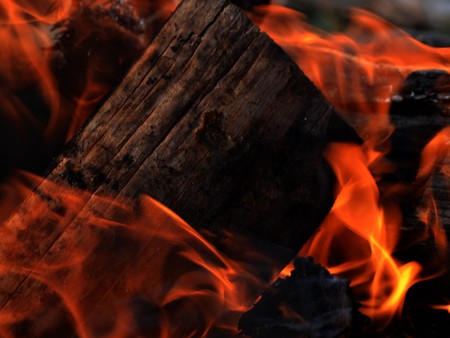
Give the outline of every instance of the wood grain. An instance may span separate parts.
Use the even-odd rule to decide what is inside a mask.
[[[157,238],[147,238],[139,248],[133,246],[120,231],[88,230],[86,220],[93,214],[108,218],[108,212],[117,212],[101,196],[125,203],[142,195],[150,195],[173,210],[197,229],[205,229],[219,236],[225,232],[240,233],[260,240],[260,250],[275,260],[273,268],[281,268],[316,230],[332,205],[333,176],[322,157],[323,151],[332,140],[359,141],[352,129],[345,124],[310,81],[275,43],[255,26],[233,5],[225,1],[185,0],[177,9],[140,59],[106,102],[70,143],[34,194],[27,199],[4,227],[9,239],[0,243],[0,254],[3,261],[20,264],[20,271],[4,273],[0,285],[0,303],[3,313],[11,313],[27,307],[29,301],[38,297],[42,303],[43,313],[25,326],[16,325],[14,331],[17,336],[48,334],[49,310],[55,307],[42,300],[45,288],[33,273],[43,261],[48,266],[55,266],[69,246],[76,242],[79,251],[89,240],[85,237],[101,238],[101,246],[93,251],[98,257],[115,257],[95,263],[95,270],[84,275],[83,297],[85,318],[98,328],[102,321],[100,313],[108,294],[125,290],[124,281],[130,270],[140,269],[154,277],[147,285],[144,295],[159,286],[164,259],[177,243],[165,244]],[[71,193],[80,195],[68,209],[64,196]],[[69,283],[72,274],[57,277],[60,284]],[[30,210],[35,210],[39,216],[30,221]],[[153,227],[165,227],[162,222]],[[47,209],[41,206],[44,199]]]

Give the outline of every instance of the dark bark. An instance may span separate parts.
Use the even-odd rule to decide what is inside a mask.
[[[102,212],[109,208],[93,197],[68,210],[62,207],[57,197],[60,189],[81,190],[121,201],[147,194],[167,205],[197,229],[205,229],[217,235],[227,232],[238,232],[261,241],[261,251],[275,259],[275,269],[284,265],[316,230],[332,205],[333,176],[322,157],[323,149],[334,140],[359,142],[353,131],[344,123],[309,80],[277,45],[247,19],[235,6],[224,1],[186,0],[177,9],[140,59],[111,96],[68,146],[35,194],[29,197],[4,227],[21,244],[12,254],[7,244],[0,244],[3,257],[19,260],[24,267],[42,259],[48,264],[58,260],[71,236],[83,238],[83,216],[91,211]],[[129,261],[131,253],[117,256],[119,231],[102,235],[102,255],[115,255],[114,264],[107,260],[96,266],[91,289],[85,292],[94,310],[111,289],[106,273],[115,270],[119,281],[129,266],[146,262],[145,269],[157,272],[162,263],[158,257],[170,249],[155,239],[146,244],[146,251],[138,255],[138,263]],[[42,289],[41,284],[23,274],[6,274],[1,283],[0,303],[4,312],[22,307]],[[32,225],[28,224],[29,212],[41,204],[43,199],[48,200],[49,209],[42,211]],[[33,333],[40,324],[34,321],[25,335]],[[147,291],[157,287],[157,278]]]

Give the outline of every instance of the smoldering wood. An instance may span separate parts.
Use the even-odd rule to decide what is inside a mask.
[[[390,149],[383,158],[388,165],[388,170],[381,174],[379,184],[381,191],[388,191],[393,186],[401,184],[404,188],[397,191],[392,197],[399,201],[403,209],[405,218],[404,222],[405,228],[414,228],[421,222],[416,217],[421,204],[432,196],[435,202],[440,220],[450,239],[450,212],[448,206],[449,195],[448,190],[448,178],[446,173],[449,167],[449,158],[447,154],[437,159],[434,170],[430,172],[428,176],[418,180],[417,176],[421,162],[421,155],[426,145],[441,131],[450,125],[450,113],[449,104],[450,100],[448,90],[450,83],[450,76],[447,72],[439,70],[425,70],[411,73],[407,78],[397,94],[393,96],[393,101],[389,112],[390,120],[394,129],[388,140]]]
[[[239,328],[244,335],[254,338],[288,337],[357,337],[361,335],[362,327],[370,322],[369,318],[361,314],[358,309],[359,305],[353,301],[350,288],[350,282],[330,274],[327,270],[318,264],[313,262],[311,258],[296,258],[294,262],[294,269],[289,276],[277,279],[262,295],[260,300],[247,312],[240,319]]]
[[[412,287],[405,300],[405,316],[415,323],[415,332],[410,332],[417,335],[426,334],[432,336],[444,336],[448,334],[447,320],[442,318],[449,315],[429,310],[426,304],[434,302],[439,303],[450,296],[448,287],[450,279],[448,268],[450,261],[450,251],[439,243],[443,237],[450,241],[449,179],[450,157],[447,150],[438,160],[430,174],[420,180],[416,179],[423,149],[439,132],[450,125],[449,95],[450,75],[443,70],[429,70],[417,71],[410,74],[394,99],[389,113],[391,122],[395,129],[389,139],[391,150],[384,156],[391,165],[391,171],[381,177],[380,186],[382,192],[397,184],[402,184],[404,188],[393,196],[400,204],[403,217],[399,249],[397,257],[405,261],[415,260],[425,267],[424,274],[438,276],[428,282]],[[425,220],[422,215],[427,214],[426,210],[430,207],[430,200],[435,203]]]
[[[438,303],[450,297],[448,286],[450,277],[447,271],[450,263],[450,254],[448,247],[443,250],[439,242],[444,238],[450,239],[449,180],[450,157],[448,153],[438,159],[429,175],[419,180],[416,179],[421,161],[421,155],[425,147],[440,131],[449,126],[450,119],[448,90],[450,82],[449,74],[441,70],[430,69],[413,72],[406,79],[392,99],[389,111],[389,120],[393,127],[393,131],[385,140],[389,150],[371,169],[377,181],[382,201],[395,202],[400,206],[402,217],[400,233],[395,257],[404,262],[416,261],[424,267],[423,275],[438,276],[425,283],[413,286],[407,294],[404,307],[404,317],[415,324],[412,335],[429,335],[437,337],[448,334],[448,328],[443,318],[449,314],[438,313],[427,305],[434,302]],[[345,118],[363,136],[363,123],[349,114]],[[434,201],[433,211],[427,214],[434,215],[425,220],[423,216],[430,206],[430,200]]]
[[[109,212],[95,197],[67,211],[57,197],[61,186],[77,193],[78,189],[121,201],[147,194],[167,205],[197,229],[205,229],[218,235],[224,232],[237,232],[260,239],[262,250],[276,261],[271,268],[281,268],[315,231],[332,205],[333,175],[321,155],[327,145],[334,140],[359,141],[353,130],[344,123],[309,80],[287,56],[268,36],[261,32],[233,5],[225,1],[186,0],[177,8],[161,31],[111,96],[68,146],[35,194],[28,198],[3,228],[19,243],[12,251],[7,243],[0,243],[2,259],[16,262],[32,272],[34,264],[42,260],[49,264],[56,261],[73,238],[83,238],[83,216],[92,210]],[[108,259],[96,265],[83,296],[89,304],[87,316],[94,326],[107,319],[99,317],[102,301],[113,289],[122,287],[121,282],[129,267],[144,266],[149,275],[157,275],[163,265],[162,258],[174,247],[159,242],[156,238],[145,245],[147,251],[138,253],[123,244],[131,253],[114,257],[114,265]],[[43,291],[43,285],[24,272],[4,274],[1,281],[0,304],[4,313],[24,308]],[[15,331],[27,335],[51,331],[45,309],[53,308],[44,298],[39,301],[44,310],[38,319],[28,319],[26,325],[15,327]],[[102,234],[102,256],[122,252],[119,232]],[[43,198],[48,202],[49,210],[41,213],[32,226],[27,224],[30,210],[35,210]],[[114,283],[104,276],[112,270],[117,272]],[[158,287],[159,278],[148,283],[148,291]]]

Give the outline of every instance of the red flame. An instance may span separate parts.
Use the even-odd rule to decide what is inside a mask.
[[[2,258],[0,268],[3,282],[13,275],[27,277],[26,282],[11,291],[13,297],[6,303],[0,298],[3,307],[0,325],[0,332],[3,337],[16,336],[15,328],[23,324],[28,336],[42,336],[47,329],[50,336],[63,335],[62,328],[47,328],[45,323],[58,319],[68,327],[72,327],[79,337],[103,336],[108,337],[123,337],[141,334],[153,337],[195,337],[213,336],[218,333],[237,334],[237,322],[240,316],[251,304],[255,288],[261,288],[260,281],[249,273],[245,265],[227,259],[199,234],[169,209],[149,197],[143,197],[135,208],[129,201],[119,202],[55,185],[48,181],[39,182],[38,193],[30,194],[26,185],[15,185],[27,198],[26,205],[34,205],[33,211],[16,214],[2,225],[0,251]],[[25,179],[38,183],[40,179],[22,175]]]
[[[410,286],[417,282],[421,267],[414,262],[404,264],[395,259],[392,255],[395,249],[399,234],[400,212],[395,206],[386,206],[380,205],[378,189],[375,181],[367,168],[367,158],[359,147],[354,145],[336,144],[329,148],[327,157],[337,176],[339,189],[335,204],[326,220],[322,225],[321,230],[301,251],[301,255],[310,255],[329,268],[330,272],[347,276],[351,279],[353,288],[363,306],[362,311],[383,325],[387,324],[395,314],[400,312],[406,292]]]
[[[0,272],[15,295],[7,304],[1,296],[0,334],[6,337],[15,335],[19,323],[26,323],[31,333],[44,335],[50,329],[38,323],[45,317],[50,324],[62,320],[81,337],[100,336],[116,337],[142,335],[161,337],[213,336],[219,332],[236,333],[237,318],[252,302],[252,288],[261,288],[260,282],[241,265],[226,258],[175,214],[149,197],[144,197],[136,208],[128,207],[129,201],[116,201],[56,186],[46,180],[39,185],[39,191],[27,198],[33,208],[8,218],[20,201],[30,194],[30,187],[18,187],[17,180],[12,180],[2,190],[13,199],[2,205],[1,215]],[[422,280],[431,278],[417,262],[404,262],[396,257],[402,219],[398,204],[382,197],[369,167],[389,150],[382,146],[393,130],[387,115],[393,98],[409,73],[422,69],[449,69],[450,49],[437,49],[423,45],[402,31],[370,13],[360,10],[353,11],[352,24],[345,33],[326,33],[307,24],[302,14],[279,6],[266,6],[258,9],[263,16],[257,18],[260,27],[285,49],[334,106],[357,125],[366,145],[333,144],[325,154],[337,177],[336,203],[318,233],[300,253],[312,256],[333,272],[348,277],[364,311],[382,328],[401,312],[408,288]],[[0,98],[7,122],[17,128],[25,121],[51,140],[58,133],[68,141],[109,90],[97,76],[95,64],[89,64],[84,83],[72,96],[61,93],[52,66],[52,26],[67,19],[78,9],[78,1],[47,0],[35,3],[7,0],[0,3],[1,45],[0,73],[5,84]],[[410,185],[396,185],[387,190],[384,197],[425,184],[441,158],[447,154],[450,130],[446,128],[433,138],[422,151],[421,163],[415,181]],[[420,217],[428,226],[423,237],[431,233],[442,257],[448,254],[447,238],[439,219],[436,203],[430,198]],[[42,123],[38,117],[28,114],[30,109],[17,92],[35,86],[50,115],[47,123]],[[174,2],[151,3],[145,0],[134,0],[136,12],[149,17],[153,14],[165,19],[175,6]],[[140,321],[141,310],[157,318],[151,324]],[[12,276],[22,276],[23,285],[9,285]],[[41,312],[49,302],[54,302],[50,315]],[[447,305],[431,305],[436,309],[449,310]],[[110,270],[105,268],[112,259],[115,264]],[[88,5],[99,5],[102,1],[90,1]],[[28,178],[35,185],[42,179]],[[104,256],[116,251],[117,257]],[[42,221],[42,215],[48,217],[49,222]]]
[[[447,153],[449,144],[448,127],[436,135],[422,151],[421,162],[415,181],[411,184],[395,185],[384,191],[385,196],[381,199],[376,180],[369,169],[370,165],[382,157],[389,149],[386,145],[392,130],[388,113],[393,99],[408,75],[413,71],[427,69],[449,70],[450,60],[450,49],[438,49],[423,45],[398,28],[363,10],[353,10],[349,28],[343,33],[331,33],[322,31],[306,23],[302,14],[290,9],[272,5],[258,8],[262,16],[256,15],[256,21],[298,64],[305,73],[321,90],[328,100],[354,124],[365,142],[364,147],[341,144],[331,146],[326,155],[337,177],[338,189],[335,205],[316,236],[301,250],[300,255],[311,255],[334,273],[341,274],[351,280],[353,289],[363,306],[362,310],[371,317],[379,328],[386,326],[394,316],[400,314],[406,293],[413,284],[434,275],[420,275],[422,268],[417,262],[402,262],[395,258],[402,220],[401,213],[395,201],[388,197],[395,192],[412,193],[417,188],[425,185],[439,162]],[[434,200],[429,195],[428,209],[422,212],[422,218],[431,230],[442,259],[447,256],[447,238],[439,220]]]

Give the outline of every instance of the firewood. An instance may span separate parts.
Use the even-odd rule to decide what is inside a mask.
[[[449,179],[450,157],[448,152],[448,144],[444,145],[447,149],[442,149],[429,173],[418,178],[419,169],[422,159],[422,154],[427,144],[440,132],[449,126],[450,116],[448,91],[450,84],[450,74],[441,70],[424,70],[411,73],[393,99],[390,110],[390,121],[395,129],[387,140],[390,146],[390,150],[381,161],[386,170],[381,172],[379,183],[382,198],[391,198],[398,202],[402,211],[402,223],[400,240],[396,257],[404,261],[418,261],[424,268],[423,275],[436,276],[425,283],[419,283],[411,288],[405,300],[404,315],[405,321],[414,323],[414,331],[409,333],[417,336],[424,335],[432,337],[448,336],[448,313],[431,308],[428,304],[439,304],[450,297],[448,267],[450,263],[450,248],[442,243],[450,240]],[[425,211],[432,206],[431,212]]]
[[[137,198],[143,194],[149,195],[166,205],[195,227],[220,235],[223,231],[236,232],[255,237],[268,245],[260,247],[276,260],[275,269],[283,266],[316,230],[332,205],[333,175],[321,155],[327,144],[333,141],[360,142],[353,130],[345,124],[310,81],[274,42],[256,27],[233,5],[225,1],[185,0],[177,9],[140,59],[97,113],[69,144],[34,195],[30,196],[5,225],[4,230],[20,243],[12,254],[7,243],[0,243],[2,257],[17,261],[32,271],[34,262],[44,259],[47,265],[58,260],[71,236],[83,236],[83,215],[92,210],[108,210],[97,197],[83,200],[69,211],[59,199],[61,191],[85,192],[114,199],[119,202]],[[118,255],[118,231],[103,235],[102,255],[114,255],[114,264],[107,260],[96,266],[91,289],[87,289],[84,298],[92,304],[91,314],[111,288],[120,282],[108,283],[105,271],[116,271],[118,276],[124,275],[128,265],[145,263],[145,271],[159,271],[164,255],[171,250],[155,238],[137,258],[140,263],[130,263],[130,254]],[[1,281],[0,303],[4,312],[26,306],[28,299],[35,298],[42,290],[41,284],[23,274],[8,273]],[[50,332],[42,329],[49,319],[43,316],[14,331],[29,335],[38,332]],[[45,199],[49,205],[32,225],[27,222],[30,210],[35,210]],[[147,289],[158,288],[158,284],[149,284]]]
[[[188,1],[181,5],[165,27],[115,92],[57,161],[59,165],[47,176],[51,181],[74,186],[100,195],[115,196],[119,193],[129,197],[147,194],[167,205],[190,223],[198,227],[248,229],[269,240],[296,249],[312,232],[331,206],[331,176],[320,154],[331,140],[358,140],[355,135],[325,101],[320,93],[281,49],[255,27],[235,6],[222,2],[211,4],[201,1]],[[311,228],[297,224],[315,224]]]
[[[287,338],[310,337],[360,337],[362,327],[370,322],[369,318],[361,314],[358,309],[359,305],[352,300],[350,286],[350,282],[330,274],[327,270],[318,264],[313,262],[311,258],[298,258],[294,261],[295,267],[290,276],[277,279],[262,295],[260,300],[247,312],[241,318],[239,324],[242,333],[253,338],[261,338],[280,337]]]

